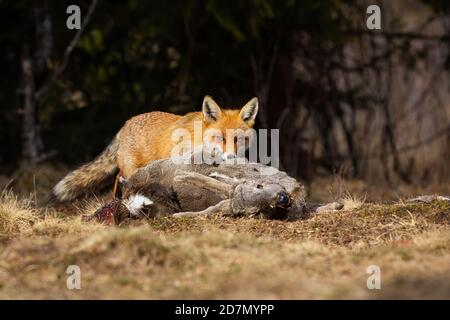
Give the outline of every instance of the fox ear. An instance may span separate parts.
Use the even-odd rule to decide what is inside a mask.
[[[258,105],[259,107],[258,98],[254,97],[241,108],[240,115],[241,119],[249,125],[252,126],[254,125],[255,119],[258,112]]]
[[[209,96],[208,95],[204,97],[202,108],[203,116],[205,122],[210,123],[217,121],[220,118],[221,114],[221,110],[217,103]]]

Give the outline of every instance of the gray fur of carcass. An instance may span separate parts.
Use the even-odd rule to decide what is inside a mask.
[[[193,164],[192,157],[190,163],[181,164],[169,158],[155,161],[145,167],[140,169],[124,183],[124,192],[122,200],[134,194],[143,194],[154,201],[153,212],[160,212],[156,215],[193,215],[197,213],[217,213],[235,216],[250,216],[261,215],[267,218],[284,219],[299,219],[307,216],[305,197],[305,188],[300,182],[275,168],[256,163],[243,162],[243,159],[233,159],[216,164]]]

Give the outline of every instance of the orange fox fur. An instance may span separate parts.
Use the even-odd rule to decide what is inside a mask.
[[[107,148],[95,159],[65,176],[53,189],[53,198],[58,201],[70,201],[81,195],[93,190],[103,181],[112,176],[118,171],[121,176],[127,179],[138,169],[156,160],[170,157],[173,148],[178,142],[172,140],[172,133],[177,129],[186,129],[190,134],[192,147],[201,146],[205,141],[207,129],[216,129],[221,132],[221,136],[208,136],[208,141],[221,145],[226,153],[236,153],[236,141],[226,144],[226,129],[235,129],[246,130],[253,127],[258,110],[258,98],[253,98],[239,110],[229,110],[221,109],[211,97],[206,96],[203,101],[202,111],[189,113],[183,116],[162,112],[151,112],[136,116],[127,121]],[[197,120],[201,125],[203,136],[194,135],[194,124]]]

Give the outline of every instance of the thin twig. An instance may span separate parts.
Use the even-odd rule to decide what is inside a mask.
[[[54,71],[47,82],[42,85],[40,89],[36,91],[35,95],[35,99],[39,99],[51,88],[61,75],[64,71],[68,64],[71,55],[73,50],[78,43],[80,38],[89,22],[99,0],[93,0],[84,19],[81,27],[76,33],[72,40],[69,44],[64,53],[63,59],[61,63]]]

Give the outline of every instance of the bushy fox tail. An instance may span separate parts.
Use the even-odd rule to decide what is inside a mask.
[[[118,169],[117,159],[118,143],[118,136],[116,136],[104,151],[94,160],[69,173],[60,181],[55,186],[52,191],[51,200],[60,202],[73,200],[79,196],[93,191],[103,182],[114,175]]]

